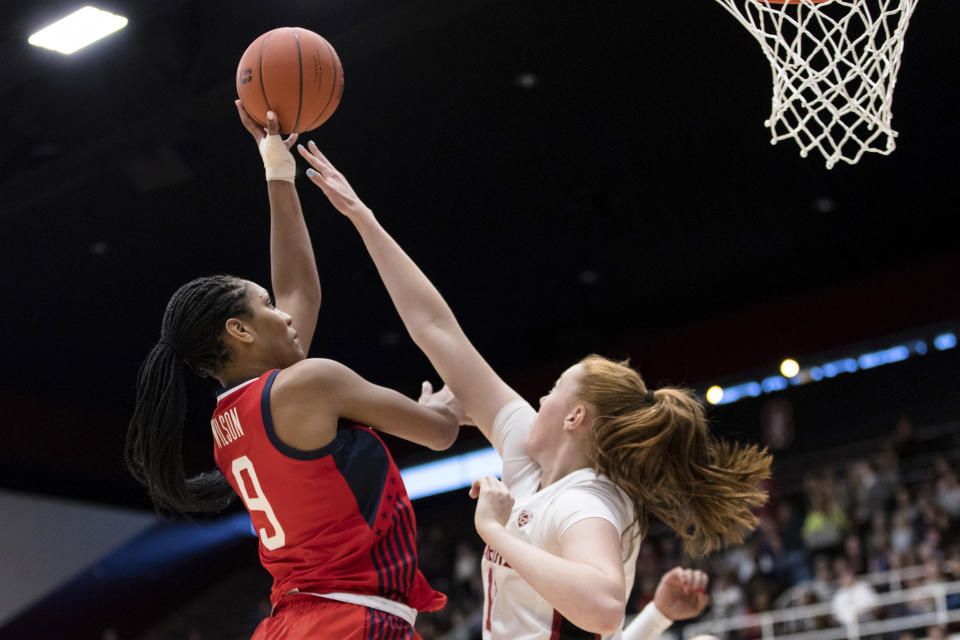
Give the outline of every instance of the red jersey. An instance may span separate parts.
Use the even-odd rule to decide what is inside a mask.
[[[443,608],[447,598],[430,587],[417,565],[415,517],[399,471],[381,439],[369,428],[340,422],[335,440],[321,449],[303,452],[281,442],[274,431],[269,404],[270,389],[279,370],[274,370],[220,393],[211,423],[217,465],[244,502],[260,539],[259,550],[261,562],[274,578],[270,601],[274,604],[292,589],[319,593],[344,592],[388,598],[424,612]]]

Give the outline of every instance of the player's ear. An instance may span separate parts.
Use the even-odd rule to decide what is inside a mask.
[[[254,343],[254,337],[249,324],[238,318],[229,318],[225,323],[225,333],[227,337],[246,343]]]
[[[571,431],[575,430],[589,423],[590,415],[586,405],[582,403],[578,403],[571,407],[564,420],[564,430]]]

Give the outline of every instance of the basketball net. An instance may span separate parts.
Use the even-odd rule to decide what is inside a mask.
[[[828,170],[841,160],[854,165],[866,151],[888,155],[894,150],[897,133],[891,126],[893,93],[899,69],[905,33],[918,0],[796,0],[784,4],[763,0],[716,0],[744,25],[760,44],[771,66],[773,77],[772,112],[764,124],[771,131],[771,145],[791,137],[800,146],[800,156],[806,157],[811,149],[817,149],[826,159]]]

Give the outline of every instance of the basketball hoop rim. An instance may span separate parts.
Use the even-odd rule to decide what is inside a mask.
[[[804,4],[806,0],[753,0],[759,4],[763,4],[765,3],[773,5],[792,4]],[[814,4],[818,4],[828,2],[831,0],[807,0]]]

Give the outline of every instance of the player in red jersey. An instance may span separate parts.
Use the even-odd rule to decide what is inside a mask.
[[[277,305],[262,286],[233,276],[201,277],[179,288],[168,303],[161,326],[161,337],[141,366],[137,382],[137,400],[127,439],[127,460],[132,473],[147,486],[157,508],[183,512],[221,509],[240,494],[258,533],[261,563],[273,575],[272,614],[257,627],[255,639],[314,638],[350,640],[418,638],[413,628],[416,611],[442,608],[446,597],[432,589],[417,568],[415,518],[398,470],[382,441],[369,426],[440,451],[455,440],[459,424],[455,403],[418,403],[394,391],[372,384],[336,361],[305,358],[315,327],[320,301],[320,286],[312,248],[294,185],[295,165],[289,149],[297,137],[281,141],[275,117],[270,116],[267,132],[253,122],[238,103],[241,120],[257,142],[265,163],[271,214],[271,274]],[[180,452],[186,411],[184,375],[187,371],[218,380],[223,387],[211,423],[217,470],[187,478]]]

